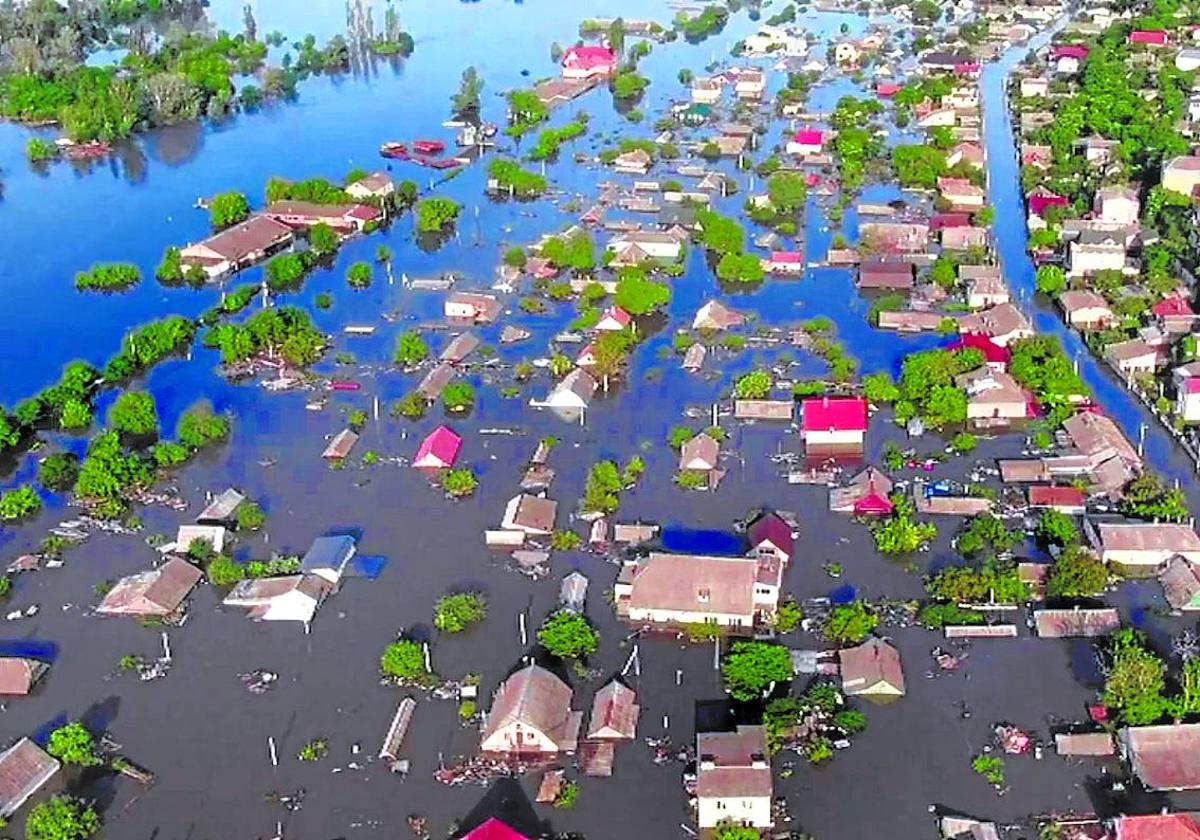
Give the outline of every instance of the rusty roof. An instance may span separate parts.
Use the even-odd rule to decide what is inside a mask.
[[[701,797],[770,797],[773,791],[771,771],[768,758],[765,727],[740,725],[734,732],[698,733],[696,752],[700,763],[697,775],[697,794]]]
[[[36,682],[49,668],[47,664],[38,660],[20,657],[0,657],[0,695],[18,695],[22,696],[28,694]]]
[[[1074,608],[1072,609],[1051,609],[1034,611],[1034,619],[1038,636],[1045,638],[1090,637],[1107,635],[1120,627],[1120,618],[1116,609],[1108,608],[1088,609]]]
[[[172,558],[158,568],[122,578],[106,595],[95,611],[102,615],[149,616],[166,616],[177,610],[198,582],[202,575],[200,569],[182,558]]]
[[[618,681],[614,680],[595,693],[589,724],[588,738],[600,739],[611,738],[631,739],[635,737],[640,708],[636,702],[636,693]]]
[[[572,732],[574,716],[571,711],[572,689],[549,671],[536,665],[530,665],[510,675],[502,684],[487,716],[481,742],[486,745],[490,739],[509,726],[518,725],[540,732],[561,750],[573,751],[578,731]]]
[[[1190,790],[1200,788],[1200,723],[1125,728],[1119,733],[1133,771],[1148,789],[1155,790]]]

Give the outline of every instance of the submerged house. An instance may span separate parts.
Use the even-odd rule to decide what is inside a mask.
[[[157,568],[122,578],[105,596],[95,612],[99,615],[141,618],[163,618],[177,613],[202,576],[201,570],[183,558],[172,558]]]
[[[552,410],[565,419],[582,418],[592,399],[598,386],[596,378],[583,368],[576,368],[560,381],[539,405]]]
[[[453,467],[461,447],[462,441],[461,437],[443,424],[425,437],[419,447],[412,463],[413,467],[424,472],[435,472]]]
[[[1119,731],[1119,742],[1133,772],[1147,789],[1159,791],[1175,791],[1200,789],[1200,724],[1176,724],[1170,725],[1127,727]]]
[[[653,552],[646,558],[626,563],[619,574],[614,588],[617,614],[633,623],[675,626],[692,623],[707,623],[729,628],[750,628],[758,621],[773,613],[778,604],[782,564],[772,556],[761,557],[688,555]]]
[[[349,536],[326,536],[315,539],[301,561],[301,570],[303,574],[317,576],[328,582],[336,589],[345,573],[346,568],[358,551],[355,539]]]
[[[772,812],[773,782],[764,727],[740,725],[732,732],[698,733],[696,746],[697,764],[696,792],[698,809],[698,823],[701,830],[712,829],[725,821],[761,829],[771,828],[774,823]]]
[[[717,300],[710,300],[703,304],[697,312],[693,320],[693,329],[700,330],[722,331],[740,326],[745,322],[745,317]]]
[[[601,740],[631,740],[636,737],[636,730],[640,709],[636,701],[637,697],[634,691],[615,679],[595,693],[590,717],[587,738]]]
[[[246,608],[249,619],[257,621],[293,621],[309,624],[320,606],[333,588],[332,584],[322,576],[311,574],[297,574],[277,577],[244,580],[237,583],[223,601],[223,605]]]
[[[891,479],[873,466],[869,466],[853,478],[846,486],[830,488],[829,507],[832,512],[852,514],[858,516],[890,515],[895,507],[889,497],[893,484]]]
[[[29,694],[35,684],[43,677],[50,667],[47,663],[32,658],[0,656],[0,695],[11,696],[25,696]]]
[[[1168,560],[1177,555],[1191,562],[1200,562],[1200,537],[1192,527],[1176,523],[1110,522],[1092,522],[1085,520],[1085,532],[1093,546],[1105,562],[1133,568],[1156,569]]]
[[[1168,560],[1159,571],[1158,577],[1163,589],[1165,599],[1172,609],[1185,611],[1200,610],[1200,572],[1196,564],[1180,556],[1175,556]]]
[[[190,244],[180,249],[180,262],[185,266],[199,266],[210,281],[251,266],[292,242],[294,235],[291,227],[267,216],[256,215],[197,243]]]
[[[791,525],[775,512],[765,512],[754,520],[746,531],[751,549],[749,555],[756,557],[771,556],[783,563],[790,562],[794,551],[796,534]]]
[[[843,691],[850,696],[899,697],[905,695],[905,685],[900,654],[898,650],[887,642],[878,638],[872,638],[857,647],[840,650],[838,654]]]
[[[527,494],[521,494],[510,499],[506,506],[501,525],[502,529],[520,531],[527,534],[544,535],[553,533],[557,507],[557,501]]]
[[[582,723],[582,713],[571,709],[572,689],[550,671],[535,665],[530,665],[510,675],[501,685],[486,718],[481,738],[481,752],[528,758],[575,752]]]
[[[833,398],[823,397],[806,399],[802,402],[802,419],[801,436],[807,449],[835,449],[843,451],[859,451],[863,449],[868,422],[866,400],[858,397]]]
[[[29,738],[23,737],[0,755],[0,818],[8,819],[57,774],[61,766],[59,761],[51,756]]]
[[[364,204],[342,205],[329,205],[303,201],[284,200],[271,203],[264,211],[264,215],[276,221],[294,228],[307,229],[319,224],[324,224],[341,233],[360,232],[369,224],[379,223],[384,213],[377,208]]]

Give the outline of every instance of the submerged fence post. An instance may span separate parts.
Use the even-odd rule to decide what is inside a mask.
[[[278,767],[278,760],[275,742],[273,736],[268,736],[268,743],[271,761],[274,767]]]

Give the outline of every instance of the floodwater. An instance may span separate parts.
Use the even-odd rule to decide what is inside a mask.
[[[402,692],[377,683],[377,655],[400,630],[431,639],[434,670],[447,677],[481,673],[483,706],[501,679],[533,651],[518,635],[520,613],[532,628],[555,606],[560,578],[574,568],[590,576],[588,614],[600,630],[599,681],[570,676],[579,710],[631,652],[607,600],[616,567],[584,552],[554,555],[550,580],[534,583],[506,569],[482,547],[482,530],[497,523],[539,436],[563,438],[551,456],[560,527],[567,527],[591,462],[641,453],[648,467],[641,485],[623,495],[618,519],[669,523],[671,539],[693,548],[732,547],[732,521],[762,506],[796,511],[804,534],[785,586],[796,597],[919,598],[921,570],[947,560],[952,526],[945,523],[933,551],[903,564],[876,556],[866,529],[825,513],[825,489],[787,486],[767,455],[797,448],[795,437],[774,425],[731,427],[729,473],[716,494],[684,494],[670,484],[676,457],[664,440],[685,406],[709,406],[739,374],[778,353],[753,350],[720,362],[720,377],[692,378],[663,356],[673,330],[719,289],[695,247],[669,309],[670,325],[639,346],[630,381],[599,400],[582,428],[529,410],[524,403],[549,387],[543,378],[509,401],[487,386],[469,419],[452,421],[466,440],[460,457],[481,476],[474,498],[450,504],[413,471],[387,464],[331,472],[317,456],[348,410],[399,398],[416,380],[386,367],[396,333],[440,317],[440,295],[392,287],[379,277],[366,293],[346,288],[344,270],[383,242],[395,251],[395,276],[457,271],[486,287],[502,249],[573,222],[554,200],[518,205],[484,200],[481,166],[436,189],[467,206],[458,237],[433,254],[415,246],[407,218],[380,235],[356,240],[286,301],[310,305],[315,293],[332,291],[336,305],[313,317],[366,367],[341,369],[364,383],[362,392],[336,395],[324,412],[306,412],[304,393],[274,395],[219,379],[209,350],[160,365],[138,385],[153,391],[167,429],[183,409],[202,396],[236,417],[232,442],[181,473],[177,485],[192,504],[186,515],[151,507],[143,512],[147,534],[175,532],[211,491],[233,484],[264,503],[270,515],[264,534],[239,543],[239,552],[300,551],[322,532],[359,528],[362,552],[389,560],[377,581],[351,580],[320,612],[308,636],[296,626],[250,624],[206,586],[196,593],[186,626],[168,631],[175,664],[166,679],[143,684],[114,672],[121,655],[158,656],[159,630],[86,616],[97,583],[148,567],[155,554],[138,538],[97,535],[69,555],[66,567],[18,577],[10,609],[41,605],[38,616],[5,626],[4,650],[44,650],[55,664],[33,697],[10,703],[0,721],[0,742],[76,717],[112,733],[128,757],[159,775],[148,792],[123,779],[88,783],[112,838],[271,837],[280,821],[287,838],[406,837],[405,814],[427,814],[435,837],[476,806],[484,789],[442,787],[430,775],[439,763],[474,752],[478,734],[459,725],[453,702],[421,701],[405,747],[413,772],[403,781],[372,760]],[[409,61],[301,84],[299,100],[218,126],[179,126],[141,139],[116,162],[80,173],[63,164],[39,175],[22,160],[26,129],[0,125],[0,163],[7,187],[0,211],[0,310],[10,351],[0,358],[0,402],[8,405],[48,384],[71,358],[105,359],[131,326],[170,313],[194,314],[213,304],[216,291],[163,290],[150,279],[126,295],[79,297],[70,278],[94,260],[135,260],[149,279],[164,247],[203,235],[207,217],[191,207],[196,197],[234,188],[258,198],[269,175],[341,177],[351,166],[378,166],[375,149],[382,140],[449,135],[440,125],[464,65],[474,63],[485,80],[484,117],[502,120],[501,91],[553,73],[549,44],[574,42],[577,21],[588,14],[670,18],[670,8],[633,0],[597,4],[416,1],[399,8],[418,45]],[[935,634],[908,628],[893,632],[907,664],[909,696],[891,707],[867,709],[869,730],[828,766],[777,781],[799,825],[819,838],[932,837],[932,804],[1011,821],[1047,810],[1110,807],[1086,786],[1100,767],[1028,758],[1009,761],[1010,792],[1000,799],[967,768],[999,719],[1047,734],[1052,721],[1079,719],[1094,689],[1080,645],[1030,640],[976,644],[958,673],[926,680]],[[581,801],[572,811],[537,811],[553,829],[599,838],[675,838],[689,820],[678,765],[655,766],[643,743],[619,746],[612,779],[583,779]],[[848,272],[824,269],[731,296],[732,304],[771,326],[827,315],[863,371],[895,370],[904,354],[936,342],[873,331]],[[636,129],[614,113],[607,92],[593,91],[576,104],[592,116],[590,131],[547,170],[565,197],[591,192],[608,173],[572,163],[571,152],[604,149],[618,132],[649,136],[656,112],[685,92],[675,79],[681,66],[699,70],[755,26],[742,11],[721,34],[699,45],[661,44],[641,65],[652,81]],[[628,676],[642,703],[641,735],[691,742],[698,704],[723,698],[710,649],[657,638],[640,643],[640,673]],[[343,27],[341,2],[303,8],[277,0],[258,4],[258,30],[329,36]],[[469,586],[484,590],[492,607],[486,623],[459,637],[440,636],[429,626],[433,601],[447,590]],[[1003,185],[1012,139],[990,116],[987,141],[1006,268],[1013,273],[1021,248],[1006,220],[1015,198]],[[405,457],[441,418],[437,409],[417,425],[384,419],[369,423],[357,450]],[[530,342],[498,349],[505,363],[538,356],[574,314],[565,306],[545,316],[504,316],[535,331]],[[50,497],[47,511],[30,524],[0,531],[4,558],[20,553],[72,512]],[[819,260],[833,236],[814,204],[801,246]],[[257,667],[280,673],[278,687],[262,697],[247,694],[236,675]],[[824,36],[866,23],[853,15],[810,14],[803,21]],[[329,739],[331,756],[313,765],[296,761],[296,750],[318,735]],[[1124,590],[1129,614],[1161,604],[1152,588]],[[1015,453],[1019,438],[983,442],[978,458]],[[307,790],[302,810],[289,813],[265,797]],[[238,26],[241,3],[223,0],[212,11],[224,26]],[[868,442],[874,460],[894,428],[876,422]],[[343,338],[346,323],[379,325],[372,339]],[[30,480],[37,466],[27,456],[4,485]],[[743,173],[742,191],[719,205],[727,214],[739,210],[749,183]],[[991,68],[984,79],[991,104],[1002,80]],[[938,467],[931,479],[961,475],[961,462]],[[845,568],[837,581],[820,571],[832,559]],[[1164,458],[1152,430],[1146,439],[1150,458]],[[86,439],[62,435],[53,443],[79,449]],[[1118,396],[1097,388],[1105,404],[1122,413]],[[280,765],[269,762],[268,737],[277,743]],[[380,313],[399,310],[402,322],[388,326]],[[395,173],[425,181],[426,169]],[[499,324],[481,332],[496,345]]]

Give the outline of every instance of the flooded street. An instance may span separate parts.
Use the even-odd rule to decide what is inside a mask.
[[[77,718],[112,735],[129,758],[158,775],[148,790],[120,776],[84,785],[104,819],[101,837],[137,840],[276,837],[300,840],[409,837],[407,814],[427,815],[433,837],[444,837],[485,795],[484,787],[443,787],[432,772],[478,751],[478,730],[460,724],[455,703],[421,694],[404,750],[412,771],[403,779],[374,758],[399,701],[411,692],[379,684],[379,653],[402,631],[430,642],[433,670],[446,679],[481,673],[480,707],[536,647],[520,639],[520,614],[531,631],[558,605],[559,581],[575,568],[590,577],[587,614],[601,635],[593,679],[567,674],[577,711],[627,662],[633,642],[611,607],[617,565],[583,551],[554,552],[549,578],[532,582],[484,547],[538,442],[549,434],[561,440],[550,456],[559,528],[587,529],[572,518],[593,462],[641,455],[647,472],[636,488],[623,493],[616,520],[731,533],[734,521],[763,508],[794,512],[800,524],[799,550],[783,586],[799,600],[826,598],[847,587],[862,598],[916,600],[925,594],[921,575],[950,561],[956,520],[942,520],[932,550],[899,563],[878,555],[867,527],[827,511],[827,487],[790,485],[772,454],[801,451],[795,430],[721,420],[729,431],[727,475],[715,493],[685,493],[672,483],[679,456],[666,443],[672,425],[699,425],[740,374],[793,355],[807,376],[822,364],[785,343],[716,356],[704,378],[682,372],[670,341],[704,301],[723,294],[700,246],[691,247],[661,329],[637,347],[630,379],[597,399],[581,427],[527,406],[551,387],[544,370],[512,400],[501,396],[502,374],[477,366],[470,375],[479,398],[468,418],[447,420],[438,404],[417,424],[389,417],[387,408],[420,380],[390,363],[397,334],[442,319],[443,295],[404,287],[398,278],[464,274],[456,289],[487,289],[503,251],[576,222],[575,195],[592,196],[611,171],[572,159],[613,145],[619,133],[653,137],[653,116],[687,93],[677,73],[727,59],[731,45],[759,27],[744,11],[703,44],[657,44],[640,68],[652,81],[642,105],[648,123],[632,129],[600,89],[553,113],[552,126],[585,109],[590,127],[545,171],[559,195],[530,203],[485,198],[486,167],[477,164],[435,190],[464,205],[456,237],[434,253],[419,248],[409,215],[381,233],[354,239],[279,304],[301,304],[354,362],[337,366],[330,351],[315,371],[361,382],[361,391],[333,393],[323,411],[305,410],[310,392],[273,393],[219,376],[217,353],[197,343],[190,357],[162,362],[134,386],[153,393],[164,430],[200,398],[234,418],[231,441],[177,473],[188,510],[139,509],[145,530],[137,536],[96,535],[66,554],[66,567],[16,576],[6,611],[40,605],[38,615],[3,625],[0,642],[36,644],[54,651],[52,670],[31,697],[11,700],[0,715],[3,743]],[[0,356],[0,405],[10,406],[43,388],[74,358],[102,364],[136,325],[170,314],[195,316],[218,301],[218,290],[165,289],[152,279],[164,248],[206,235],[209,217],[192,203],[221,190],[242,190],[258,205],[268,177],[340,179],[352,167],[378,168],[380,142],[416,136],[449,139],[450,97],[468,63],[485,79],[482,117],[504,124],[504,91],[556,73],[549,44],[573,44],[584,14],[671,19],[674,9],[642,0],[594,2],[405,0],[399,11],[417,43],[412,58],[301,83],[299,99],[217,125],[188,124],[150,133],[88,172],[61,163],[40,175],[23,158],[28,129],[1,123],[0,330],[11,349]],[[821,840],[934,837],[933,806],[1009,823],[1052,811],[1115,811],[1099,763],[1021,756],[1008,759],[1009,790],[1001,798],[969,765],[1004,720],[1052,741],[1051,726],[1083,719],[1098,687],[1090,645],[1081,640],[982,640],[969,645],[961,669],[939,674],[929,651],[947,643],[934,631],[881,627],[902,650],[908,695],[889,707],[866,706],[867,731],[819,769],[789,751],[775,757],[776,795],[786,797],[794,825]],[[237,540],[238,559],[302,551],[320,534],[355,533],[360,553],[387,559],[378,580],[351,579],[323,606],[307,635],[299,623],[252,623],[207,584],[196,589],[185,625],[167,630],[174,662],[166,678],[143,683],[116,668],[123,655],[160,656],[162,628],[90,616],[98,584],[148,568],[157,557],[144,536],[171,534],[228,485],[261,502],[269,517],[261,533]],[[692,820],[678,762],[657,766],[643,738],[668,736],[677,748],[694,742],[697,711],[725,701],[711,646],[659,637],[640,640],[640,673],[626,676],[642,707],[637,741],[618,745],[612,778],[585,778],[574,810],[536,809],[549,829],[600,839],[683,837]],[[1200,502],[1190,460],[1033,292],[1013,140],[1004,103],[1006,74],[1028,46],[985,68],[982,77],[990,197],[1005,276],[1041,331],[1059,333],[1100,401],[1134,441],[1146,422],[1146,459]],[[948,340],[876,331],[850,270],[820,267],[725,298],[761,326],[785,328],[826,316],[861,373],[898,370],[903,356]],[[480,485],[472,497],[452,503],[419,473],[388,458],[411,458],[422,438],[444,421],[464,437],[460,461],[474,468]],[[577,314],[568,303],[539,316],[520,313],[510,296],[511,312],[478,332],[504,367],[539,356]],[[259,29],[326,37],[345,28],[343,3],[263,2],[256,5]],[[454,637],[431,627],[434,600],[462,587],[482,590],[490,606],[486,622]],[[127,294],[81,296],[70,279],[92,262],[136,261],[147,279]],[[1163,618],[1160,587],[1128,585],[1121,591],[1121,616],[1162,640],[1193,622]],[[375,450],[383,463],[332,470],[319,455],[353,409],[372,412],[355,454]],[[33,548],[50,527],[79,513],[50,494],[39,517],[0,530],[4,563]],[[804,229],[793,242],[811,263],[822,260],[836,232],[811,195]],[[879,463],[887,440],[931,454],[945,445],[935,434],[911,443],[881,415],[872,422],[863,463]],[[367,291],[349,289],[345,270],[383,244],[394,250],[394,286],[379,273]],[[973,462],[1020,455],[1023,437],[1009,434],[922,477],[961,478]],[[822,40],[866,28],[865,17],[808,11],[798,19]],[[714,208],[740,215],[752,178],[726,159],[717,165],[743,187]],[[260,696],[249,694],[237,675],[257,668],[279,673],[277,685]],[[29,452],[0,481],[1,490],[33,480],[39,456]],[[240,2],[213,0],[212,16],[221,26],[240,26]],[[316,737],[328,738],[330,755],[315,764],[296,760],[297,750]],[[870,88],[838,78],[812,108],[832,109],[838,95]],[[525,343],[499,344],[499,330],[511,323],[533,333]],[[46,440],[82,454],[88,437],[56,432]],[[1200,796],[1174,796],[1137,807],[1200,807]],[[428,181],[433,170],[396,166],[392,176]],[[274,800],[304,790],[303,807],[291,812]],[[800,632],[787,645],[812,650],[824,642]],[[346,324],[376,325],[371,337],[346,337]],[[261,281],[262,267],[240,273],[230,285]],[[774,143],[788,124],[776,119],[763,142]],[[838,580],[821,570],[831,560],[845,567]],[[329,311],[312,305],[321,292],[335,298]],[[532,803],[538,776],[519,782]],[[108,393],[95,406],[101,418],[117,394]],[[433,332],[434,354],[450,339]],[[787,74],[773,73],[769,96]]]

